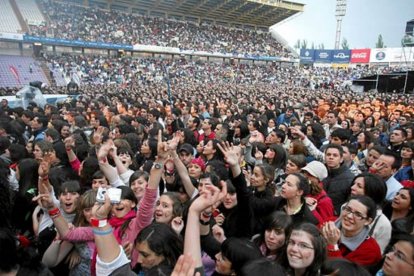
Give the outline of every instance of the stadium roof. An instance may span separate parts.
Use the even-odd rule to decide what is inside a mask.
[[[190,16],[205,19],[216,20],[222,22],[228,22],[234,24],[252,25],[257,26],[269,27],[295,14],[303,11],[304,4],[289,1],[279,0],[115,0],[108,0],[114,4],[125,3],[133,8],[137,8],[151,12],[154,11],[173,15]]]

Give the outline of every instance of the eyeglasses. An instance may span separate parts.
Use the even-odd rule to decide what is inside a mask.
[[[403,252],[402,252],[398,250],[393,246],[389,252],[387,254],[393,253],[395,257],[399,260],[408,264],[414,267],[414,264],[407,261],[406,258],[406,257]]]
[[[359,220],[363,220],[368,218],[364,216],[364,215],[357,211],[351,210],[353,209],[348,206],[343,206],[342,209],[342,211],[346,213],[346,215],[351,214],[355,217],[354,218],[358,219]]]
[[[293,240],[289,239],[287,242],[288,245],[292,247],[294,247],[296,244],[300,250],[304,250],[309,249],[307,250],[311,250],[315,249],[311,246],[305,243],[301,242],[296,242]]]

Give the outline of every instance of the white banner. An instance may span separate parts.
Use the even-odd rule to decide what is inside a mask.
[[[16,40],[21,41],[23,40],[23,34],[10,33],[6,33],[0,32],[0,39]]]
[[[168,53],[180,53],[180,52],[179,48],[173,47],[167,47],[151,45],[145,45],[137,44],[133,46],[133,50],[140,51],[150,52],[154,52],[161,53],[159,52]]]
[[[404,63],[410,61],[414,61],[414,47],[407,47],[403,48],[399,47],[401,48],[377,48],[371,49],[370,62],[373,63],[379,63],[377,62],[386,63],[390,62],[397,63]]]

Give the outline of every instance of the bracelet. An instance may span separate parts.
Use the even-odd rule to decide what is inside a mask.
[[[110,229],[104,230],[100,230],[96,228],[93,229],[93,233],[96,235],[100,236],[104,236],[112,233],[113,231],[112,227],[108,228]]]
[[[72,148],[71,147],[67,147],[66,150],[68,152],[72,151]]]
[[[56,208],[53,209],[48,211],[49,216],[53,219],[54,218],[58,217],[60,214],[60,209],[56,207]]]
[[[49,179],[48,175],[47,175],[43,177],[39,176],[39,180],[46,181]]]
[[[202,225],[206,225],[204,226],[210,225],[210,220],[208,221],[204,221],[201,219],[200,218],[199,223]]]

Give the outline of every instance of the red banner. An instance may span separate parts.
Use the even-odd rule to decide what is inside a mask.
[[[15,78],[19,85],[20,83],[21,85],[19,73],[16,67],[12,65],[11,66],[10,64],[9,69]]]
[[[369,63],[370,57],[370,49],[355,49],[351,50],[351,55],[350,62],[353,63]]]

